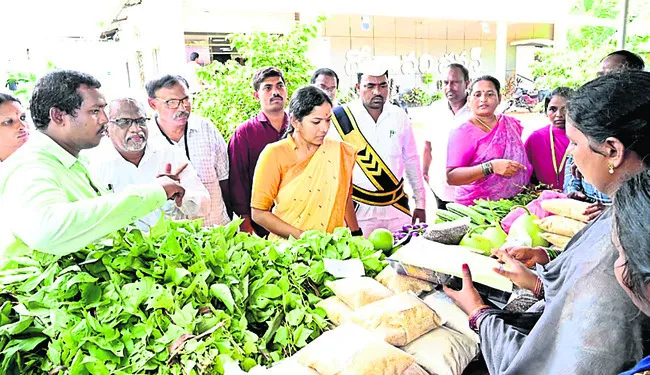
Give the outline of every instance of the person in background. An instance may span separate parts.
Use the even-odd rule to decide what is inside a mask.
[[[14,258],[23,256],[34,250],[61,256],[75,252],[109,234],[121,229],[161,207],[170,198],[180,204],[184,194],[184,188],[168,177],[161,177],[150,183],[130,186],[119,194],[110,194],[91,178],[86,166],[78,158],[80,151],[96,147],[105,133],[108,120],[104,110],[106,103],[99,89],[102,85],[90,75],[74,71],[60,70],[47,74],[38,81],[33,92],[30,109],[36,131],[31,134],[30,140],[3,163],[0,175],[0,269],[12,267]]]
[[[504,198],[510,198],[519,193],[530,181],[531,169],[521,137],[523,129],[519,121],[506,115],[495,115],[495,111],[501,100],[500,85],[497,79],[491,76],[483,76],[476,79],[470,86],[469,104],[473,116],[465,123],[453,130],[449,137],[447,160],[447,181],[451,186],[455,186],[455,202],[466,205],[472,205],[475,200],[482,199],[498,200]]]
[[[429,114],[430,118],[423,154],[423,172],[424,178],[435,194],[438,208],[444,209],[447,203],[454,201],[455,188],[447,185],[446,169],[447,151],[450,132],[456,127],[468,121],[472,115],[468,103],[469,72],[463,65],[454,63],[449,65],[443,73],[443,92],[447,100],[438,100],[432,104],[432,113]],[[433,163],[432,180],[428,175]]]
[[[592,220],[600,215],[607,205],[611,205],[611,199],[605,194],[599,191],[593,186],[584,180],[581,173],[576,167],[572,157],[569,155],[565,169],[565,173],[564,192],[571,198],[592,203],[584,213]],[[620,50],[611,53],[602,59],[597,74],[599,77],[612,72],[631,70],[643,71],[645,68],[645,64],[642,58],[632,52],[625,50]]]
[[[129,186],[148,183],[161,176],[167,176],[179,182],[185,189],[181,207],[170,200],[161,208],[138,220],[136,224],[140,229],[148,231],[160,218],[163,212],[167,218],[178,220],[203,217],[209,209],[210,205],[209,193],[201,182],[196,171],[190,164],[184,152],[164,142],[148,142],[148,120],[143,106],[134,98],[120,98],[111,102],[109,108],[108,139],[104,139],[99,146],[86,154],[90,170],[108,190],[118,193],[125,191]]]
[[[337,103],[336,102],[337,91],[339,86],[339,78],[335,71],[331,69],[327,68],[321,68],[316,70],[312,76],[310,83],[324,90],[331,99],[333,103]]]
[[[357,75],[359,99],[334,109],[333,125],[328,132],[330,136],[352,144],[358,150],[357,163],[354,170],[353,189],[353,199],[358,205],[356,213],[359,224],[364,234],[369,235],[374,229],[384,228],[394,232],[400,229],[406,224],[426,221],[425,187],[414,135],[409,116],[400,108],[387,101],[389,89],[387,69],[373,60],[367,60]],[[408,197],[404,191],[404,174],[413,190],[415,207],[411,215]]]
[[[269,144],[279,141],[289,125],[289,117],[284,110],[287,99],[287,91],[283,72],[275,67],[265,67],[255,73],[252,84],[255,98],[260,102],[261,111],[255,116],[238,126],[229,141],[228,150],[230,165],[231,206],[235,214],[245,220],[241,225],[241,231],[257,234],[263,238],[269,232],[251,219],[251,199],[254,175],[259,156],[263,149]]]
[[[526,152],[533,169],[532,181],[538,183],[548,185],[557,190],[563,190],[565,165],[568,155],[569,138],[566,135],[566,110],[567,102],[573,90],[566,87],[557,87],[551,94],[550,98],[545,104],[545,110],[550,123],[549,125],[533,132],[528,138],[525,143]]]
[[[643,71],[645,68],[645,64],[643,60],[639,55],[627,50],[619,50],[609,54],[604,58],[602,59],[597,72],[597,76],[601,76],[613,72],[623,70],[636,70]]]
[[[230,215],[226,205],[229,200],[229,186],[228,182],[229,168],[227,145],[222,135],[211,121],[191,113],[191,98],[187,92],[188,88],[187,83],[183,77],[170,75],[166,75],[146,83],[146,89],[149,97],[148,102],[150,106],[156,112],[153,125],[149,128],[151,141],[166,142],[183,152],[197,172],[203,184],[210,194],[211,207],[206,214],[203,224],[207,226],[224,225],[230,221]]]
[[[650,316],[650,229],[647,220],[639,220],[640,216],[645,217],[650,211],[650,172],[644,171],[630,179],[617,190],[613,202],[613,214],[612,242],[618,251],[618,257],[614,264],[613,270],[617,280],[620,285],[632,301],[644,315]],[[650,356],[643,358],[633,369],[620,373],[624,375],[647,374],[650,369]]]
[[[199,52],[192,52],[189,57],[189,61],[187,64],[186,71],[183,75],[186,80],[188,84],[189,93],[194,95],[200,92],[202,88],[202,82],[198,77],[197,72],[202,66],[199,61]]]
[[[618,284],[613,267],[622,265],[612,240],[612,210],[608,209],[574,237],[556,259],[539,248],[519,248],[514,251],[497,250],[495,254],[506,264],[493,270],[520,287],[532,291],[546,302],[534,305],[525,315],[504,313],[486,306],[473,285],[469,268],[463,267],[464,280],[462,291],[446,290],[447,294],[469,315],[471,325],[481,335],[481,349],[491,374],[614,374],[629,368],[642,358],[647,335],[647,317],[643,316]],[[650,161],[650,72],[625,71],[605,75],[584,85],[575,92],[568,104],[566,132],[571,141],[570,150],[584,176],[603,192],[612,195],[633,175],[649,169]],[[517,260],[532,256],[541,259],[533,272]],[[636,221],[646,213],[635,207]]]
[[[0,93],[0,163],[3,162],[29,139],[29,129],[25,111],[20,102],[16,97],[8,94]]]
[[[328,132],[332,115],[332,105],[330,99],[322,89],[312,86],[307,86],[296,91],[291,100],[289,107],[291,121],[285,138],[266,147],[260,156],[255,172],[251,205],[253,220],[266,228],[272,234],[271,238],[299,238],[304,231],[313,230],[332,233],[335,228],[347,225],[355,235],[359,235],[359,228],[354,211],[351,195],[352,175],[356,157],[355,149],[347,143],[325,138]]]

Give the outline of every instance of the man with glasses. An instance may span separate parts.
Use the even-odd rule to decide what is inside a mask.
[[[149,106],[157,112],[150,127],[150,140],[166,142],[183,152],[197,172],[203,184],[207,189],[210,195],[211,205],[204,219],[204,226],[225,225],[230,221],[229,212],[226,205],[229,201],[229,163],[226,142],[213,123],[206,119],[191,113],[191,99],[188,93],[188,86],[186,80],[180,76],[166,75],[146,83]]]
[[[185,189],[168,177],[161,177],[144,184],[130,186],[120,193],[110,194],[90,175],[84,162],[78,158],[80,151],[96,147],[105,133],[108,120],[105,111],[106,102],[100,90],[101,84],[92,76],[76,71],[61,70],[47,74],[36,83],[31,100],[30,109],[36,131],[31,134],[29,141],[4,162],[0,176],[0,269],[12,266],[12,260],[35,250],[59,256],[73,253],[111,233],[123,228],[159,208],[169,199],[182,200]]]
[[[334,108],[329,134],[353,145],[359,150],[353,176],[353,189],[352,198],[357,204],[356,215],[364,235],[369,235],[374,229],[385,228],[395,232],[404,225],[426,220],[425,207],[425,187],[415,140],[409,117],[401,108],[388,102],[389,89],[387,69],[374,60],[369,60],[363,64],[357,76],[359,99],[348,104]],[[405,192],[404,176],[414,192],[415,208],[412,213],[409,207],[409,199]]]
[[[138,220],[136,224],[140,229],[148,231],[160,218],[162,212],[167,217],[173,219],[192,219],[205,216],[210,206],[210,198],[208,192],[201,182],[196,172],[183,152],[163,141],[148,142],[148,119],[141,104],[133,98],[120,98],[111,102],[109,109],[109,119],[107,131],[109,139],[104,139],[96,149],[90,150],[87,155],[91,170],[107,189],[119,194],[132,185],[145,184],[161,176],[166,176],[180,183],[186,190],[180,206],[170,200],[161,208]]]
[[[320,88],[325,91],[334,104],[336,103],[336,99],[339,83],[339,78],[335,71],[331,69],[327,68],[320,68],[313,73],[310,83]]]

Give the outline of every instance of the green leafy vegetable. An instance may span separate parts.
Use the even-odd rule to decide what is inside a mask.
[[[341,227],[331,234],[307,232],[299,239],[274,242],[237,232],[239,221],[217,228],[202,228],[198,222],[172,222],[163,220],[146,235],[136,229],[120,231],[76,253],[60,258],[37,252],[27,257],[13,260],[11,269],[0,272],[0,373],[5,374],[184,374],[223,374],[223,363],[238,361],[245,370],[258,364],[265,365],[289,356],[329,328],[324,312],[314,305],[331,294],[324,282],[334,278],[325,271],[323,258],[343,259],[360,258],[369,276],[375,276],[384,266],[383,257],[367,240],[351,236],[349,230]]]

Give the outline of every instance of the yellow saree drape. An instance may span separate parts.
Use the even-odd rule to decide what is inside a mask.
[[[327,138],[311,158],[292,167],[295,171],[288,171],[285,175],[290,175],[294,172],[298,175],[280,185],[275,201],[274,214],[287,223],[303,231],[312,230],[319,230],[325,232],[332,232],[334,228],[344,226],[345,209],[351,186],[352,173],[356,157],[356,153],[352,145]],[[270,238],[274,239],[278,237],[271,234]]]

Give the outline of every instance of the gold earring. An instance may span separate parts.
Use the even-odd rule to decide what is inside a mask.
[[[613,175],[614,173],[614,165],[610,163],[609,165],[608,163],[608,171],[610,175]]]

